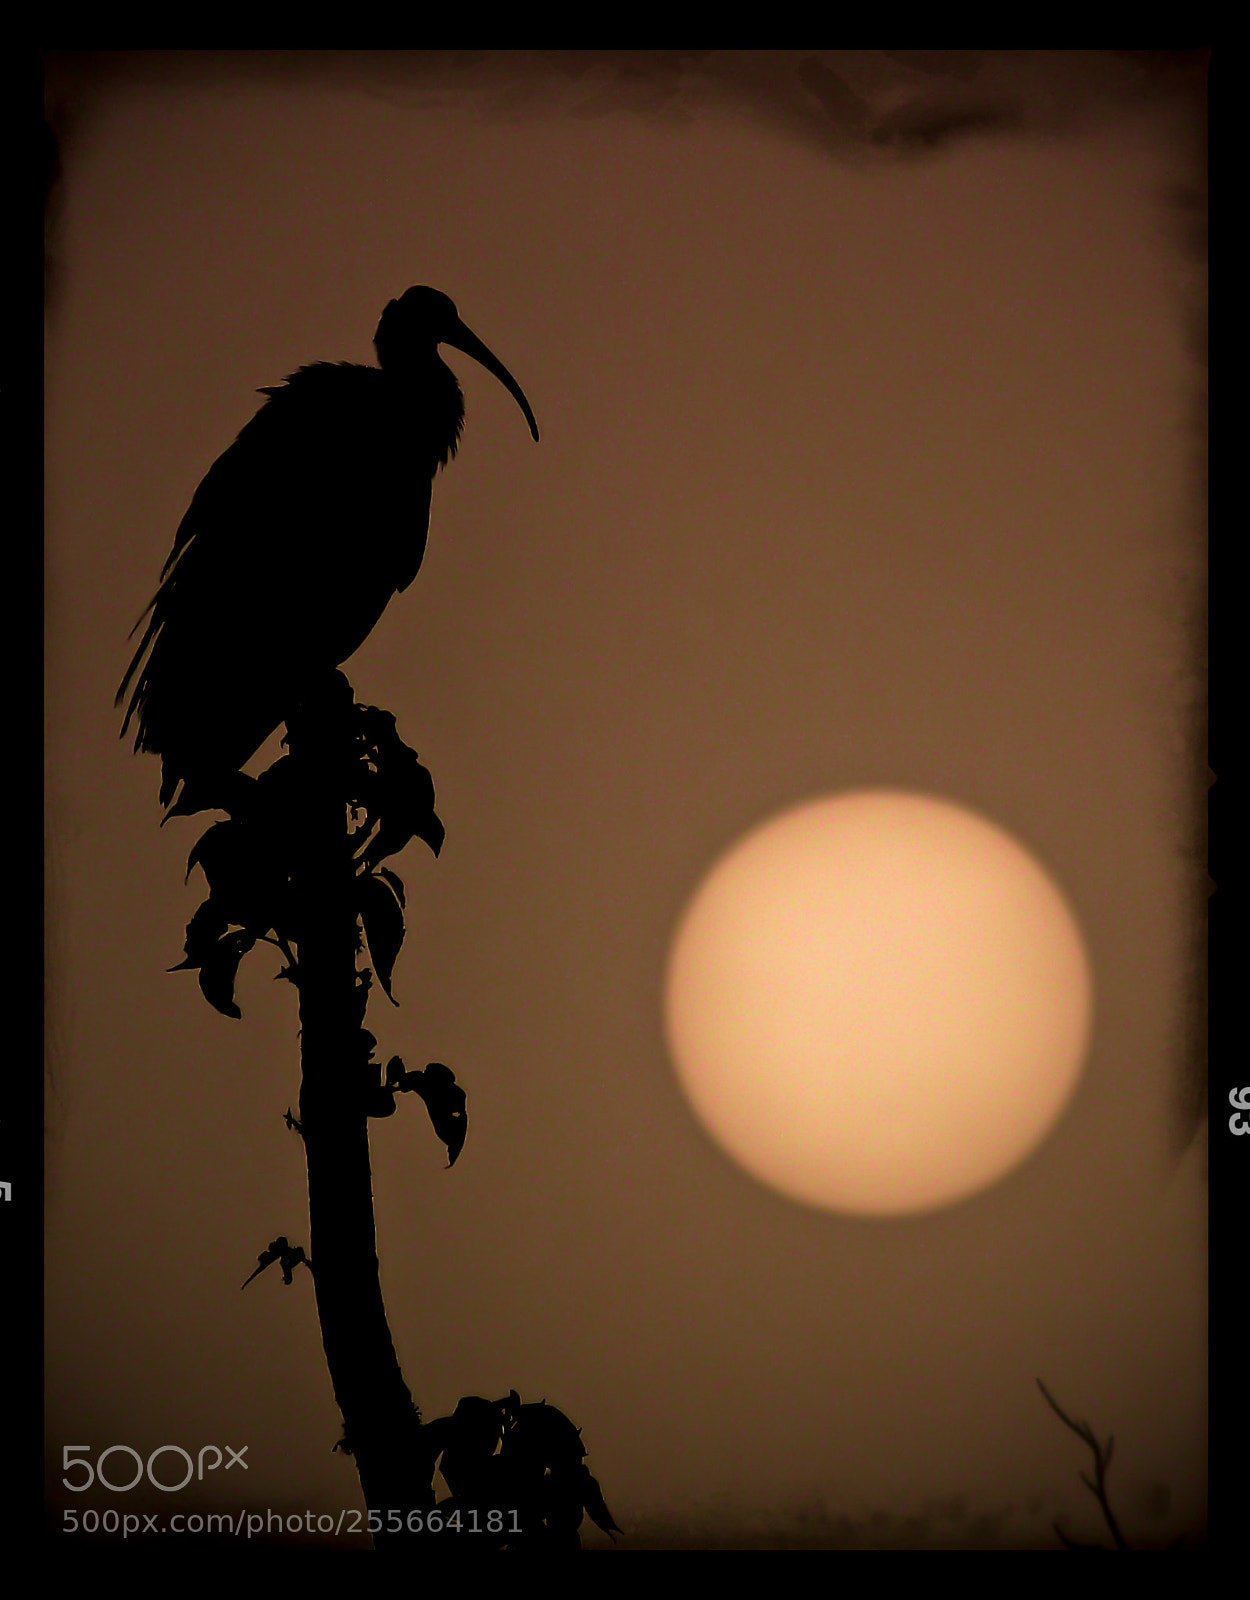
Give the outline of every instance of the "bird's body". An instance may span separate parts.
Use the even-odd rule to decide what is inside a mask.
[[[515,394],[537,439],[533,417],[514,379],[460,323],[451,300],[431,289],[412,289],[383,313],[376,338],[380,367],[325,362],[302,367],[280,386],[261,390],[268,400],[204,477],[177,532],[143,637],[118,694],[119,703],[134,681],[123,730],[137,717],[136,748],[163,756],[162,804],[169,807],[181,779],[186,785],[176,810],[199,809],[249,759],[286,716],[302,685],[346,661],[362,644],[395,594],[408,588],[420,566],[426,546],[433,476],[455,455],[465,415],[460,385],[437,353],[438,342],[454,343],[488,366]]]

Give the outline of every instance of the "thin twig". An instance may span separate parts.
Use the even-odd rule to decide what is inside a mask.
[[[1076,1422],[1064,1412],[1039,1377],[1038,1386],[1048,1403],[1065,1425],[1080,1437],[1093,1452],[1096,1476],[1093,1482],[1084,1471],[1079,1473],[1081,1480],[1098,1500],[1117,1549],[1123,1551],[1130,1549],[1119,1528],[1109,1503],[1105,1484],[1106,1472],[1113,1453],[1114,1437],[1110,1434],[1105,1446],[1101,1446],[1088,1422]],[[1077,1544],[1066,1536],[1055,1523],[1055,1530],[1066,1546],[1073,1549],[1095,1549],[1103,1547]]]

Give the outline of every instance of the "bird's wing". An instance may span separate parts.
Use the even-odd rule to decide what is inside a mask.
[[[396,592],[403,593],[414,580],[422,563],[428,538],[432,497],[432,480],[417,480],[413,484],[409,507],[405,511],[405,517],[410,519],[410,537],[398,545],[398,558],[394,575]]]
[[[231,719],[239,724],[226,760],[244,762],[280,719],[260,731],[252,748],[242,752],[258,720],[269,720],[271,697],[259,695],[266,707],[253,716],[239,711],[251,697],[250,684],[262,689],[272,633],[282,627],[281,601],[291,557],[289,531],[282,525],[284,504],[299,511],[297,429],[273,401],[262,407],[205,475],[179,525],[172,548],[162,568],[162,583],[145,613],[148,623],[118,693],[118,701],[131,692],[122,732],[137,718],[136,747],[164,754],[202,743],[214,751]]]
[[[191,543],[198,528],[211,522],[211,503],[219,494],[213,479],[231,454],[228,450],[210,470],[198,488],[190,506],[180,522],[170,553],[161,569],[161,584],[127,636],[131,638],[150,614],[150,619],[115,697],[114,705],[119,705],[155,637],[168,619],[169,611],[168,601],[172,590],[172,571]],[[122,730],[123,737],[142,697],[138,685],[127,710]]]
[[[294,685],[310,670],[339,665],[360,647],[396,591],[410,584],[423,558],[434,463],[413,448],[412,418],[396,411],[383,374],[376,369],[319,363],[294,375],[275,391],[205,476],[179,526],[145,632],[117,696],[131,695],[123,731],[137,717],[136,746],[165,756],[167,772],[183,775],[194,765],[239,769],[282,720]]]

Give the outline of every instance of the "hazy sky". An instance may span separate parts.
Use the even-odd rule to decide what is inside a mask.
[[[447,1061],[469,1092],[469,1141],[453,1171],[416,1103],[371,1128],[382,1283],[405,1377],[427,1418],[469,1394],[549,1399],[577,1421],[626,1548],[1035,1546],[1102,1536],[1085,1447],[1047,1410],[1034,1380],[1116,1442],[1111,1497],[1130,1543],[1201,1539],[1206,1525],[1206,1128],[1194,1118],[1203,858],[1202,258],[1194,243],[1204,177],[1185,66],[1143,52],[51,56],[49,100],[63,167],[51,210],[46,442],[48,940],[47,1431],[51,1507],[332,1513],[361,1504],[354,1466],[342,1457],[309,1280],[240,1282],[276,1233],[307,1242],[304,1154],[281,1118],[300,1092],[294,997],[263,947],[241,969],[242,1022],[212,1012],[189,973],[168,974],[205,885],[182,874],[203,819],[158,824],[158,763],[120,742],[112,698],[180,517],[202,475],[260,403],[255,391],[314,359],[367,361],[383,304],[417,282],[440,287],[523,385],[543,431],[536,447],[507,392],[455,351],[468,417],[461,454],[437,483],[425,566],[346,669],[359,698],[389,709],[432,772],[448,841],[437,862],[417,843],[396,864],[409,890],[394,1010],[378,995],[368,1017],[382,1057]],[[920,789],[977,808],[1032,849],[1076,908],[1092,955],[1097,1019],[1086,1078],[1054,1136],[1019,1172],[961,1207],[901,1222],[855,1221],[801,1207],[759,1186],[707,1141],[681,1097],[661,1039],[660,980],[676,918],[710,863],[755,822],[812,796],[874,784]],[[63,1445],[248,1445],[248,1473],[219,1471],[179,1494],[69,1495],[58,1482]],[[344,559],[368,559],[366,525],[343,528]]]

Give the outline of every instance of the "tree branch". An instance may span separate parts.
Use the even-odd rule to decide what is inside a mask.
[[[1039,1377],[1037,1384],[1047,1402],[1065,1425],[1087,1444],[1093,1453],[1096,1477],[1093,1481],[1083,1471],[1078,1474],[1082,1481],[1098,1500],[1117,1549],[1122,1551],[1130,1549],[1119,1528],[1107,1497],[1105,1479],[1114,1448],[1114,1437],[1109,1434],[1106,1446],[1101,1446],[1089,1423],[1075,1421],[1067,1415],[1047,1389]],[[1101,1549],[1101,1546],[1079,1544],[1069,1539],[1055,1522],[1055,1531],[1069,1549]]]

